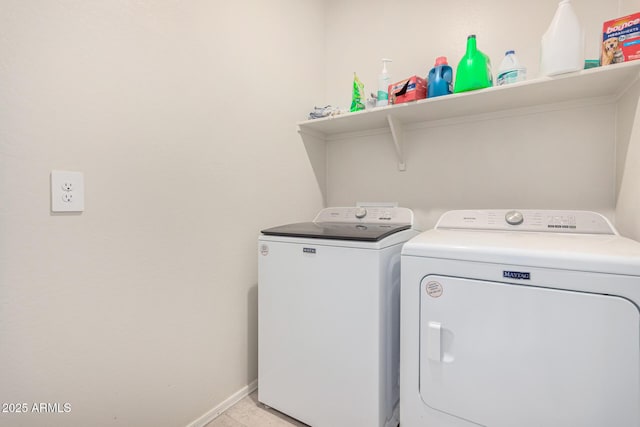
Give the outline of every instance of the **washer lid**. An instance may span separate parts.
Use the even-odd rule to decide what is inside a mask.
[[[411,224],[383,224],[361,223],[325,222],[304,222],[285,225],[262,230],[261,233],[265,235],[324,239],[339,240],[362,241],[374,242],[379,241],[397,232],[411,228]]]

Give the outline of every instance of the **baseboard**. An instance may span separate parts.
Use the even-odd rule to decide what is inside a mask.
[[[233,394],[218,405],[210,410],[200,417],[186,426],[188,427],[203,427],[219,416],[226,410],[254,391],[258,388],[258,381],[257,379]]]

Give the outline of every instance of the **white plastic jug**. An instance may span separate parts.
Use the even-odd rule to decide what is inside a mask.
[[[569,0],[562,0],[559,4],[558,8],[548,29],[542,37],[541,45],[540,74],[548,76],[581,70],[584,66],[584,32]]]

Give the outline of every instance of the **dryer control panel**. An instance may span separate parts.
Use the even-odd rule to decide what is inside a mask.
[[[435,229],[449,229],[515,231],[564,233],[591,234],[603,234],[614,235],[618,234],[612,224],[601,214],[589,211],[539,210],[455,210],[444,213],[436,225]]]

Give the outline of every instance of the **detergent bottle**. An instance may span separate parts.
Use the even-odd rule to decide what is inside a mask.
[[[496,82],[498,86],[526,80],[526,68],[521,65],[516,56],[514,50],[507,50],[498,71]]]
[[[451,94],[452,90],[453,73],[452,68],[448,65],[446,57],[442,56],[436,59],[434,67],[430,70],[428,75],[427,94],[428,98]]]
[[[489,57],[478,49],[477,50],[476,35],[469,35],[467,41],[466,53],[459,62],[456,72],[456,76],[454,88],[454,93],[476,90],[492,86],[493,82],[492,80],[491,65]]]
[[[350,108],[350,112],[354,112],[364,110],[365,106],[364,101],[365,103],[364,85],[357,76],[354,71],[354,77],[352,89],[352,102]]]
[[[540,74],[548,76],[581,70],[584,65],[584,34],[579,21],[572,7],[570,0],[561,0],[552,21],[549,27],[542,37],[541,43]]]

